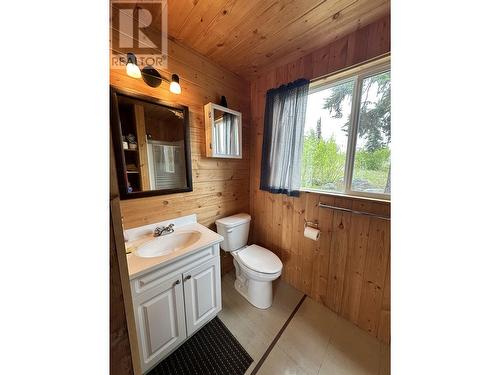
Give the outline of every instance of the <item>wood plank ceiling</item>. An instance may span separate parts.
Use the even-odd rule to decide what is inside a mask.
[[[207,57],[212,61],[249,80],[269,68],[291,61],[356,30],[389,13],[390,5],[389,0],[168,0],[168,29],[169,37],[191,48]]]

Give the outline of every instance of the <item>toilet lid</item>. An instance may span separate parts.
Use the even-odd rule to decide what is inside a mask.
[[[249,214],[243,213],[242,213],[230,216],[216,220],[216,225],[221,225],[227,227],[225,228],[230,228],[244,224],[250,222],[251,218]]]
[[[282,270],[282,263],[278,257],[273,253],[269,250],[260,246],[254,244],[238,252],[238,256],[242,263],[247,267],[257,272],[271,274],[279,272]]]

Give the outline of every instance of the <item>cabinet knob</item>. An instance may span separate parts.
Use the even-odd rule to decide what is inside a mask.
[[[185,277],[184,281],[191,279],[191,275],[189,275]]]
[[[176,280],[174,283],[174,285],[179,285],[180,284],[180,280]]]

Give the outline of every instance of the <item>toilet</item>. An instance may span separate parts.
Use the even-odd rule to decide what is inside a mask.
[[[283,265],[280,259],[268,249],[254,244],[247,246],[251,217],[246,212],[216,220],[217,232],[223,236],[224,240],[221,244],[221,248],[225,251],[231,253],[236,271],[235,289],[253,305],[258,308],[263,309],[269,308],[272,304],[272,281],[276,280],[281,274]]]

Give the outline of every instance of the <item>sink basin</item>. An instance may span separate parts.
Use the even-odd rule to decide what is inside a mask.
[[[170,253],[181,250],[190,246],[196,242],[201,237],[201,233],[197,231],[184,231],[182,232],[176,232],[158,237],[139,246],[134,253],[137,256],[145,258],[164,256]]]

